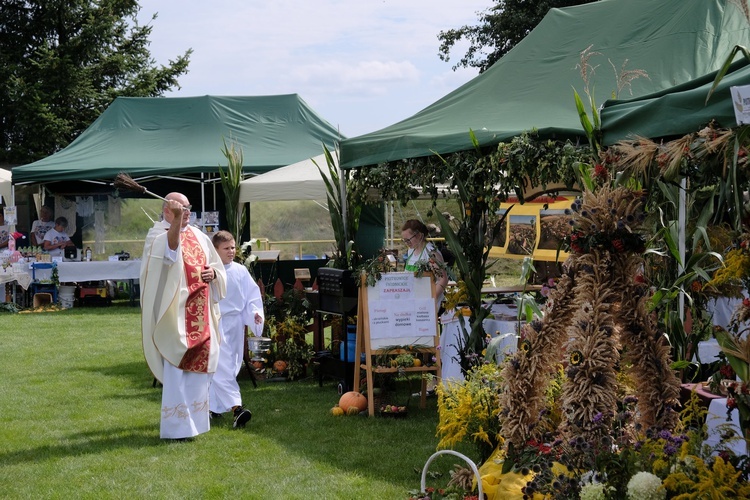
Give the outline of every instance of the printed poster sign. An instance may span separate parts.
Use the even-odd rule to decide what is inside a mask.
[[[750,85],[744,86],[736,86],[730,87],[730,92],[732,99],[737,125],[750,124]]]
[[[368,301],[368,306],[370,330],[370,337],[374,339],[406,339],[419,337],[430,338],[436,334],[436,321],[435,299],[430,295],[429,281],[427,287],[416,287],[414,273],[384,273],[377,285],[377,293],[373,293]]]
[[[15,206],[6,206],[4,209],[4,220],[6,225],[11,226],[17,224],[17,212]]]

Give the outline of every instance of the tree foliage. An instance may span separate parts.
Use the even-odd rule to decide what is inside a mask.
[[[474,67],[483,72],[509,51],[536,27],[550,9],[566,7],[590,3],[596,0],[495,0],[495,5],[479,13],[479,24],[475,26],[466,25],[459,28],[440,32],[438,38],[441,43],[438,54],[441,60],[449,61],[451,51],[457,42],[464,39],[471,43],[466,53],[453,67],[454,70],[460,67]]]
[[[148,49],[152,25],[139,26],[136,16],[140,8],[137,0],[4,0],[0,9],[0,132],[0,163],[21,164],[45,157],[64,147],[93,122],[112,101],[118,96],[147,97],[159,96],[178,84],[177,77],[186,73],[191,49],[165,65],[157,66]]]
[[[438,198],[458,199],[460,209],[455,219],[449,222],[443,214],[436,214],[449,247],[455,252],[458,277],[466,287],[468,304],[472,311],[468,326],[458,347],[462,368],[467,370],[484,348],[484,332],[482,322],[490,312],[481,306],[481,293],[491,245],[501,227],[498,211],[502,202],[517,196],[520,202],[526,201],[526,195],[532,186],[552,191],[561,185],[570,188],[582,185],[579,172],[591,162],[591,149],[587,146],[577,146],[569,142],[539,139],[534,131],[513,138],[510,142],[480,149],[473,133],[469,133],[475,146],[472,150],[461,151],[441,157],[437,155],[407,159],[355,169],[348,187],[348,195],[354,204],[367,203],[372,188],[385,200],[397,200],[404,205],[422,193],[433,199],[433,209]]]

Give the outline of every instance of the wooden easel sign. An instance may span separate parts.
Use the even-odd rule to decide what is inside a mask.
[[[367,286],[365,276],[362,276],[358,305],[356,355],[355,359],[360,360],[361,353],[365,353],[365,362],[360,364],[360,369],[355,371],[355,387],[359,387],[360,370],[364,370],[367,382],[368,411],[370,416],[374,416],[373,387],[373,373],[395,373],[399,369],[392,367],[373,367],[373,355],[400,353],[393,351],[392,346],[424,346],[418,351],[433,354],[437,360],[436,365],[405,368],[405,372],[432,372],[439,378],[441,373],[440,360],[437,351],[439,336],[435,298],[435,286],[431,275],[417,277],[411,272],[382,273],[382,278],[372,287]],[[420,407],[425,408],[426,381],[423,380]]]

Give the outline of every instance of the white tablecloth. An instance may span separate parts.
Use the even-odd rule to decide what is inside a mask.
[[[718,356],[721,352],[721,349],[716,339],[709,339],[711,340],[703,341],[699,342],[697,348],[697,355],[700,360],[701,364],[708,364],[714,362],[718,360]]]
[[[455,317],[450,313],[446,313],[441,318],[442,328],[440,342],[440,350],[443,381],[451,380],[460,381],[464,379],[461,369],[458,351],[459,339],[463,338],[463,332],[460,323],[460,319]],[[516,351],[517,341],[516,330],[517,322],[509,321],[486,319],[483,323],[484,329],[491,337],[502,336],[500,352],[508,353]],[[465,328],[470,329],[469,317],[465,317]]]
[[[9,282],[13,281],[17,281],[20,286],[25,290],[28,289],[29,285],[31,281],[31,274],[24,272],[13,272],[12,268],[8,267],[5,272],[0,272],[0,284]],[[4,291],[3,294],[4,297]]]
[[[58,263],[58,275],[60,283],[108,280],[119,281],[124,280],[139,279],[140,267],[141,262],[139,261],[103,261],[81,262],[64,262]]]
[[[738,455],[743,455],[747,454],[746,442],[740,438],[741,432],[739,422],[739,410],[735,409],[730,413],[731,420],[727,422],[727,407],[726,409],[727,398],[712,399],[706,418],[707,432],[707,438],[703,443],[715,447],[721,441],[721,434],[732,433],[739,438],[724,442],[727,448],[733,451]]]

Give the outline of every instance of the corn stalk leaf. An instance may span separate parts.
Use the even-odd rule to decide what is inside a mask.
[[[708,93],[705,102],[707,104],[713,93],[723,78],[727,73],[735,56],[740,52],[744,55],[746,59],[750,60],[750,51],[746,47],[739,45],[735,45],[717,74],[711,88]]]

